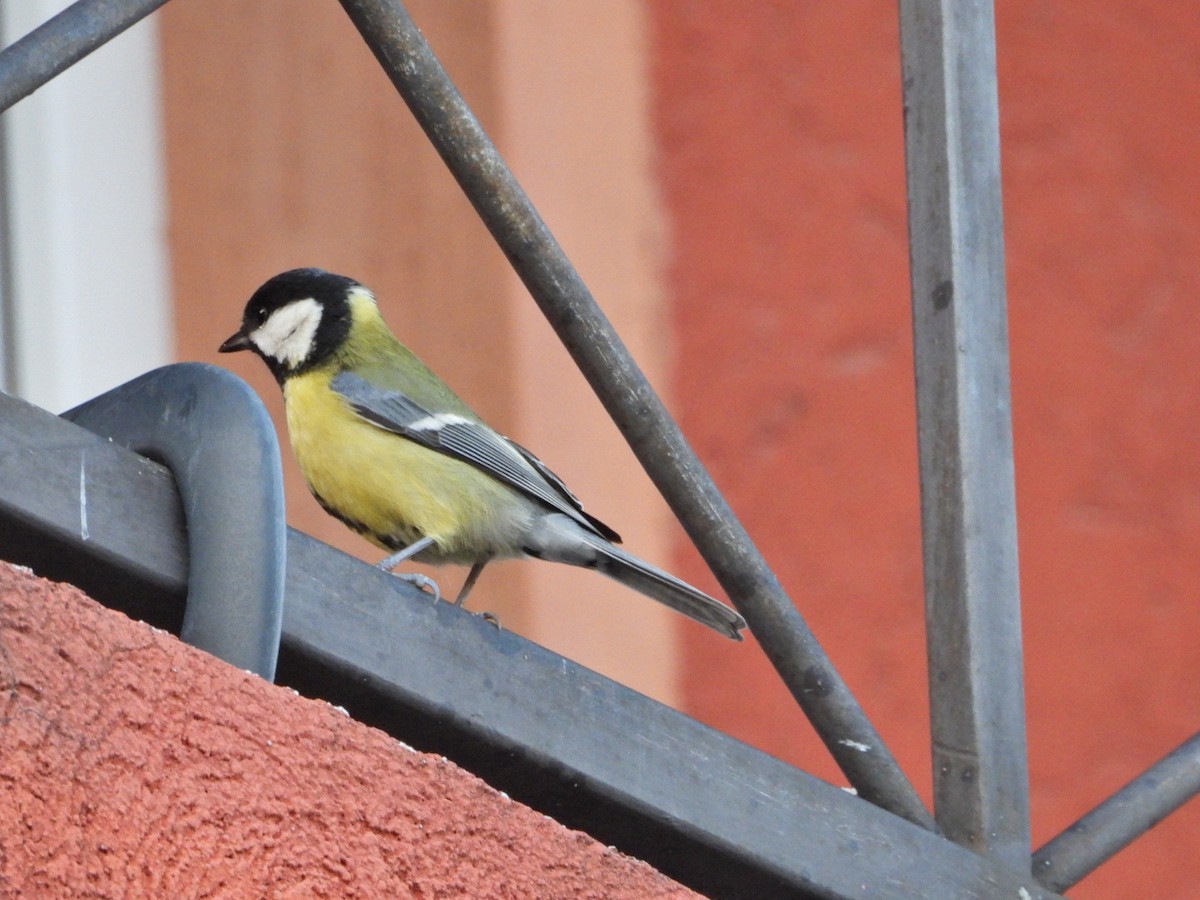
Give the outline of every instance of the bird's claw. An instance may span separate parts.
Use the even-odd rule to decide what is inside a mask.
[[[425,575],[418,573],[406,573],[393,576],[412,584],[424,592],[431,594],[435,604],[443,598],[438,584],[433,579]]]
[[[480,617],[484,620],[489,622],[495,626],[499,632],[503,630],[500,620],[494,613],[484,611],[479,613]]]

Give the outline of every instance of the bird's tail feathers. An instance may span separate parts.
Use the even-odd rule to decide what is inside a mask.
[[[668,573],[637,558],[609,542],[603,536],[563,513],[555,512],[536,517],[524,535],[523,548],[525,552],[538,558],[594,569],[730,638],[741,640],[740,630],[746,627],[746,621],[733,609]]]
[[[730,607],[670,574],[603,540],[588,540],[589,544],[597,551],[594,569],[692,619],[736,640],[742,640],[741,630],[747,626],[743,617]]]

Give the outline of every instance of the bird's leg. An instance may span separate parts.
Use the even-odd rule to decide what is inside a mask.
[[[487,559],[482,559],[471,567],[467,575],[467,580],[462,583],[462,589],[459,590],[454,602],[454,606],[462,606],[467,600],[467,595],[479,579],[479,575],[487,563]],[[500,618],[495,612],[480,612],[480,616],[484,617],[485,622],[491,622],[500,631]]]
[[[425,536],[386,558],[378,564],[378,568],[389,572],[398,564],[413,557],[434,543],[434,538]]]
[[[475,584],[488,560],[484,559],[472,565],[455,601],[455,605],[462,607]],[[499,618],[491,612],[484,611],[479,614],[483,619],[492,623],[498,630],[502,630]]]
[[[486,559],[473,564],[454,602],[457,606],[462,607],[478,579],[487,561]]]
[[[385,571],[390,572],[399,564],[411,558],[434,543],[434,538],[425,536],[381,561],[377,567]],[[409,573],[395,576],[432,593],[436,604],[441,598],[440,588],[434,580],[425,575],[417,573]]]

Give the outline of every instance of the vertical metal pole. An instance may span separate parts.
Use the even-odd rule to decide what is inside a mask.
[[[1030,840],[1003,245],[994,18],[991,0],[901,0],[900,4],[926,598],[936,819],[951,839],[1017,868],[1030,869]]]

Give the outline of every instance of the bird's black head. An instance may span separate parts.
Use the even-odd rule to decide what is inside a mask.
[[[351,289],[362,287],[356,280],[315,268],[302,268],[284,272],[268,280],[252,295],[245,308],[241,328],[219,347],[220,352],[251,350],[261,356],[280,383],[323,362],[347,340],[351,326],[351,314],[348,298]]]

